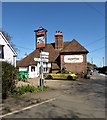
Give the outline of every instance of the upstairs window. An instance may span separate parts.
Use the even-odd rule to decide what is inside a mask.
[[[0,46],[0,59],[4,59],[4,52],[3,47],[5,46],[1,45]]]

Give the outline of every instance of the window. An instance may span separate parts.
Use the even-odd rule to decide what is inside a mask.
[[[35,70],[35,66],[31,66],[31,72],[34,72]]]
[[[3,47],[5,46],[1,45],[0,46],[0,58],[4,59],[4,52]]]
[[[46,73],[50,72],[49,71],[47,67],[45,67],[43,72]]]

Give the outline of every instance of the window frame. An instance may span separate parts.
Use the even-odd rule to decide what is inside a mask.
[[[4,45],[0,45],[0,51],[1,51],[0,55],[0,59],[4,59]]]

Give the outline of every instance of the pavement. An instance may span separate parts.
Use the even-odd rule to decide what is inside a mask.
[[[23,95],[20,96],[10,97],[7,99],[3,100],[2,109],[0,110],[0,114],[6,114],[14,111],[19,110],[25,107],[29,106],[33,104],[39,103],[53,98],[59,96],[61,93],[61,91],[58,91],[59,86],[65,81],[55,80],[45,80],[45,85],[49,86],[49,89],[46,91],[35,93],[27,93]],[[22,85],[26,85],[28,84],[32,85],[36,87],[39,85],[39,78],[35,78],[37,79],[28,79],[26,82],[20,81],[17,83],[17,87]]]
[[[85,87],[83,86],[81,90],[81,86],[83,84],[85,84],[84,83],[78,80],[77,81],[73,81],[57,80],[45,80],[45,83],[48,87],[49,85],[49,90],[37,93],[27,93],[23,95],[15,97],[11,97],[5,100],[3,100],[2,108],[1,113],[2,115],[25,108],[25,107],[30,106],[35,104],[40,103],[47,100],[52,99],[61,95],[62,94],[67,94],[71,92],[71,90],[69,91],[67,91],[67,90],[70,84],[72,86],[72,95],[76,93],[78,93],[74,91],[78,88],[82,93],[83,95],[83,88],[85,92],[87,89],[85,88],[91,87],[91,86],[93,82],[90,82],[90,87],[89,84],[86,84]],[[16,85],[19,86],[26,84],[30,84],[36,86],[40,85],[39,84],[39,78],[35,78],[37,79],[29,79],[29,80],[25,82],[19,81],[20,82]],[[88,81],[93,81],[95,78],[96,80],[95,76],[91,76],[91,79]],[[66,84],[68,86],[65,86],[65,82]],[[74,97],[75,100],[75,96],[71,96]],[[76,88],[74,87],[77,86]],[[80,87],[78,87],[79,85]],[[79,92],[78,94],[80,94]],[[90,91],[90,88],[89,89]],[[86,92],[85,93],[86,95]]]

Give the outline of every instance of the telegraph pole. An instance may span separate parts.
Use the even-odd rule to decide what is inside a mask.
[[[104,56],[103,58],[103,68],[104,66]]]
[[[93,56],[91,59],[91,64],[93,64]]]

